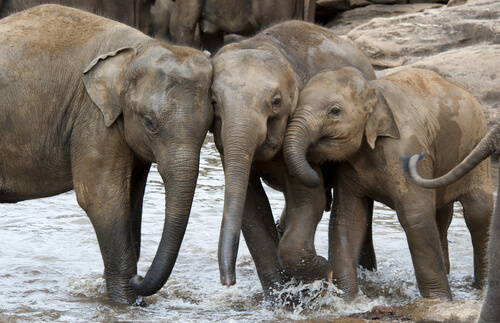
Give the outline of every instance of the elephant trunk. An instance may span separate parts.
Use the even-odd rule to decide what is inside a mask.
[[[310,165],[307,159],[307,152],[309,147],[316,141],[318,136],[314,134],[305,125],[309,123],[304,117],[297,115],[292,120],[287,129],[283,146],[284,158],[291,176],[295,178],[306,187],[311,188],[317,187],[321,182],[318,174]]]
[[[179,148],[169,152],[168,156],[162,159],[157,159],[158,171],[162,177],[165,188],[165,218],[163,231],[160,243],[157,252],[150,268],[144,278],[137,275],[130,280],[131,287],[141,296],[149,296],[161,289],[168,279],[172,271],[177,258],[186,229],[190,213],[197,180],[199,165],[200,149],[195,149],[200,147],[192,147],[186,148],[179,147]]]
[[[426,155],[422,154],[417,154],[410,157],[406,156],[402,156],[403,167],[405,170],[418,185],[427,188],[438,188],[449,185],[453,183],[469,172],[485,159],[492,155],[496,155],[500,153],[500,123],[497,123],[463,161],[445,175],[435,179],[424,179],[418,174],[417,167],[417,163]]]
[[[259,128],[258,122],[254,123],[248,122],[252,118],[237,118],[247,123],[237,122],[226,122],[230,127],[222,127],[222,140],[224,149],[223,156],[224,160],[225,182],[225,192],[223,213],[218,252],[221,283],[228,287],[236,283],[235,267],[238,249],[243,216],[248,184],[254,155],[256,150],[260,143],[264,141],[266,131]]]

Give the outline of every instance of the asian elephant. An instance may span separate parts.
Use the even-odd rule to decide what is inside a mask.
[[[474,253],[474,286],[481,287],[486,277],[488,230],[493,204],[489,161],[484,161],[468,175],[455,184],[436,190],[427,190],[415,184],[404,172],[399,157],[427,150],[428,154],[421,162],[420,171],[427,176],[441,176],[461,162],[483,137],[487,130],[482,108],[476,99],[463,88],[428,70],[407,68],[376,80],[368,80],[356,69],[347,67],[336,70],[323,71],[312,78],[301,93],[297,107],[287,129],[283,149],[286,163],[292,176],[308,187],[320,185],[321,177],[309,166],[309,162],[335,161],[334,196],[329,236],[329,258],[333,271],[333,278],[348,300],[358,293],[356,263],[367,221],[371,221],[373,201],[378,201],[394,209],[406,234],[419,290],[423,297],[453,299],[446,274],[449,270],[447,232],[453,213],[453,203],[459,200],[463,207],[465,219],[472,238]]]
[[[295,108],[299,93],[309,78],[324,68],[330,67],[355,66],[363,71],[367,78],[374,79],[375,74],[368,59],[355,46],[335,35],[332,31],[304,21],[288,21],[269,28],[253,37],[240,42],[224,46],[212,59],[214,74],[212,86],[212,101],[215,111],[215,117],[211,130],[223,163],[225,175],[225,197],[219,249],[219,263],[222,284],[228,286],[236,284],[235,265],[241,229],[255,263],[261,283],[266,293],[293,276],[303,280],[330,279],[332,270],[326,259],[317,255],[314,246],[314,235],[325,206],[325,190],[321,187],[308,189],[289,176],[281,153],[282,143],[288,120]],[[272,187],[284,192],[286,203],[285,209],[279,223],[284,235],[279,239],[268,199],[261,182],[261,178]]]
[[[151,7],[157,0],[4,0],[0,2],[0,18],[15,12],[29,8],[37,5],[51,3],[78,8],[108,17],[136,28],[145,33],[148,33],[150,21],[150,15]]]
[[[175,3],[171,17],[169,29],[171,40],[180,44],[201,46],[214,53],[223,45],[224,34],[236,34],[244,36],[249,36],[274,23],[291,19],[300,19],[314,23],[316,0],[197,0],[182,0]],[[196,35],[199,34],[201,45],[196,42]]]
[[[448,173],[438,178],[429,180],[424,179],[418,174],[417,167],[417,162],[421,155],[415,155],[409,158],[405,158],[406,163],[405,168],[408,169],[413,179],[419,185],[428,188],[438,188],[447,186],[468,175],[472,171],[476,169],[484,160],[491,156],[498,159],[500,155],[500,121],[497,121],[495,125],[467,157],[458,165]],[[497,193],[494,212],[490,228],[490,236],[488,256],[488,281],[486,297],[483,303],[479,320],[479,323],[496,322],[500,321],[500,236],[500,198]]]
[[[205,54],[195,49],[170,45],[151,38],[129,26],[76,9],[57,5],[42,5],[8,16],[0,21],[0,203],[10,203],[54,195],[74,189],[77,200],[92,222],[103,258],[108,296],[112,302],[133,303],[139,295],[151,295],[163,286],[172,271],[187,225],[197,179],[200,151],[203,141],[213,119],[213,111],[210,104],[210,84],[212,76],[212,65]],[[159,248],[145,279],[136,276],[140,249],[142,206],[148,172],[154,161],[165,184],[165,223]]]

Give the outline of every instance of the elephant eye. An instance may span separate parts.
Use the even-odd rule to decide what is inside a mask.
[[[152,116],[146,115],[144,117],[144,123],[147,129],[151,131],[155,131],[155,125],[151,117]]]
[[[333,117],[336,117],[340,115],[342,111],[338,106],[334,106],[329,109],[328,114]]]
[[[271,104],[273,112],[278,113],[282,101],[280,96],[276,96],[272,99]]]

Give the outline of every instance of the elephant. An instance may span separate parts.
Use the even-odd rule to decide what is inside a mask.
[[[182,0],[175,3],[170,20],[169,31],[172,42],[192,46],[201,46],[196,42],[198,33],[202,48],[214,53],[223,45],[224,34],[236,34],[244,36],[250,36],[276,22],[292,19],[300,19],[310,22],[314,22],[316,1],[312,0],[254,0],[250,1],[242,0]]]
[[[400,156],[425,151],[430,152],[422,161],[420,170],[426,175],[439,176],[456,166],[476,145],[487,131],[486,121],[480,104],[468,91],[431,70],[405,68],[375,80],[368,80],[355,68],[346,67],[336,70],[325,70],[312,77],[301,93],[297,107],[287,128],[283,146],[284,158],[291,175],[307,187],[315,187],[321,183],[321,179],[309,163],[334,162],[334,198],[329,230],[329,258],[333,271],[333,278],[347,300],[354,298],[358,292],[356,263],[367,221],[371,221],[374,200],[380,202],[395,210],[406,235],[420,294],[426,298],[453,299],[447,276],[449,269],[447,230],[452,218],[454,201],[458,201],[462,204],[467,225],[471,235],[474,252],[474,287],[481,287],[486,277],[488,227],[493,206],[489,161],[484,161],[471,174],[455,184],[436,190],[423,189],[406,176],[400,164]]]
[[[330,30],[308,22],[294,20],[277,24],[246,40],[224,46],[212,58],[214,73],[212,84],[212,101],[215,115],[211,130],[224,167],[225,179],[225,189],[223,215],[219,245],[219,265],[222,284],[228,287],[236,283],[235,268],[239,239],[241,230],[254,260],[261,283],[267,297],[272,301],[271,291],[288,281],[292,276],[304,281],[323,279],[330,280],[331,270],[327,260],[316,254],[314,246],[314,235],[325,206],[325,188],[306,188],[288,175],[282,154],[282,142],[289,117],[295,108],[299,92],[311,76],[327,67],[355,66],[364,72],[367,78],[375,79],[375,73],[368,59],[355,45],[339,37]],[[286,205],[278,223],[284,234],[279,238],[267,196],[260,179],[284,193]]]
[[[168,39],[170,38],[169,29],[171,14],[173,10],[175,3],[173,0],[156,0],[153,6],[151,6],[150,21],[149,33],[156,38]]]
[[[422,155],[418,154],[404,158],[404,169],[408,171],[413,180],[420,186],[428,188],[438,188],[450,185],[465,176],[472,171],[486,159],[491,156],[497,160],[500,155],[500,120],[497,119],[496,123],[488,133],[467,157],[458,165],[448,173],[436,179],[423,179],[418,173],[417,168],[417,164]],[[500,198],[497,193],[494,211],[490,228],[490,238],[488,252],[488,280],[486,297],[483,303],[478,323],[496,322],[500,322],[500,313],[498,309],[500,305],[500,249],[497,247],[500,246]],[[497,186],[500,187],[500,181]]]
[[[4,0],[0,2],[0,18],[14,12],[26,9],[37,5],[51,3],[78,8],[108,17],[136,28],[147,34],[149,30],[151,6],[154,5],[156,0],[108,0],[104,1],[100,0]]]
[[[146,296],[157,292],[168,279],[176,260],[189,217],[198,175],[200,150],[213,118],[213,111],[210,102],[210,86],[213,70],[207,55],[195,49],[160,42],[127,25],[73,8],[56,5],[42,5],[8,16],[0,21],[0,203],[15,203],[19,201],[56,195],[74,189],[79,206],[86,212],[94,228],[103,259],[108,296],[111,302],[131,304],[141,295]],[[145,277],[137,276],[137,263],[140,253],[142,207],[148,173],[152,163],[156,163],[165,187],[165,223],[158,251]]]

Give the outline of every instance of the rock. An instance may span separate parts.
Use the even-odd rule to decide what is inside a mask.
[[[367,320],[391,322],[403,322],[426,323],[431,322],[438,323],[443,322],[464,323],[475,322],[479,316],[481,307],[481,303],[472,300],[462,301],[448,302],[436,299],[419,299],[406,305],[398,306],[377,306],[368,312],[350,315],[353,318]]]
[[[483,105],[487,121],[491,126],[500,115],[500,44],[494,45],[486,45],[478,44],[478,45],[447,51],[408,65],[412,67],[424,68],[433,70],[454,82],[461,85],[474,95]],[[407,66],[405,66],[384,71],[383,76]]]
[[[399,16],[411,13],[421,12],[427,9],[443,7],[441,4],[429,3],[421,3],[417,4],[410,4],[404,5],[400,4],[390,5],[377,4],[353,9],[340,13],[326,25],[326,27],[332,29],[339,35],[345,35],[350,32],[354,28],[367,23],[374,18]]]
[[[500,114],[500,2],[496,0],[470,0],[466,3],[461,5],[444,6],[430,9],[419,12],[384,18],[375,18],[366,23],[359,26],[347,33],[347,37],[356,43],[359,48],[368,56],[375,68],[380,70],[404,66],[428,68],[436,71],[442,75],[463,86],[478,98],[483,104],[490,125]]]

